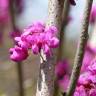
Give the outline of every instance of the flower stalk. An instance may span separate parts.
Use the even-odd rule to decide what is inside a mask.
[[[80,70],[81,68],[84,55],[84,52],[88,37],[88,31],[89,21],[90,13],[93,1],[94,0],[86,0],[86,7],[84,13],[83,21],[82,24],[81,33],[79,45],[77,49],[76,56],[74,62],[74,64],[71,77],[70,82],[67,93],[66,92],[66,96],[73,96],[76,86],[80,72]]]

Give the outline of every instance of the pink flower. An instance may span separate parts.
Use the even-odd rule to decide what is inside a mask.
[[[63,92],[66,92],[67,88],[69,84],[70,76],[69,75],[70,71],[70,67],[68,62],[65,58],[65,60],[58,62],[55,67],[55,74],[57,78],[56,79],[58,84],[60,88]]]
[[[88,44],[90,43],[88,43],[85,49],[85,55],[84,53],[83,63],[81,68],[81,72],[82,72],[86,71],[88,67],[92,61],[96,53],[93,49],[91,45]],[[95,47],[95,49],[96,49],[96,48]]]
[[[9,36],[10,34],[10,39],[11,37],[14,41],[15,37],[17,37],[21,36],[21,34],[20,30],[16,28],[14,31],[15,32],[10,32]]]
[[[16,44],[22,48],[27,49],[31,47],[31,45],[26,41],[28,40],[24,40],[20,37],[16,37],[15,40],[17,43]]]
[[[92,72],[92,74],[96,74],[96,59],[94,59],[88,67],[88,70]]]
[[[89,96],[96,96],[96,87],[95,89],[91,89],[89,92]]]
[[[58,79],[58,84],[60,88],[63,92],[66,92],[69,84],[69,79],[70,81],[69,75],[64,75],[63,79],[59,80]]]
[[[28,51],[20,47],[16,46],[14,48],[10,48],[10,56],[11,60],[18,62],[19,62],[26,59],[28,56]]]
[[[74,96],[85,96],[90,96],[88,95],[87,94],[85,90],[84,86],[79,86],[81,87],[77,87],[74,93]]]
[[[87,48],[86,47],[85,52],[83,60],[83,63],[81,68],[81,72],[87,71],[86,70],[87,68],[90,64],[93,58],[94,58],[94,53],[90,50],[92,49]]]
[[[70,70],[69,64],[67,60],[63,60],[63,61],[58,62],[55,67],[55,73],[57,77],[57,79],[62,79],[64,75],[68,74],[68,73]]]
[[[7,21],[9,17],[9,12],[8,14],[9,10],[9,7],[8,9],[9,5],[9,1],[7,0],[0,0],[0,22],[5,23],[7,22],[5,21]]]
[[[81,74],[80,73],[79,81],[78,79],[78,84],[80,85],[83,84],[81,85],[86,85],[90,83],[91,82],[90,78],[91,74],[90,72],[85,72]]]
[[[43,52],[47,55],[45,56],[50,56],[51,54],[51,49],[54,48],[58,47],[59,43],[58,37],[57,39],[56,36],[57,28],[54,26],[52,26],[46,27],[45,24],[44,24],[41,22],[36,22],[34,23],[30,26],[25,29],[24,30],[23,35],[22,33],[20,37],[15,37],[15,41],[17,46],[23,50],[21,51],[26,50],[27,50],[31,49],[34,54],[36,54],[40,53],[40,52],[42,48]],[[14,53],[14,49],[12,52]]]
[[[45,27],[45,25],[43,23],[40,22],[34,23],[32,25],[25,29],[23,34],[21,36],[21,40],[25,41],[26,39],[27,43],[30,43],[32,47],[32,52],[36,54],[38,54],[41,50],[42,48],[43,50],[46,55],[50,55],[51,48],[56,48],[58,46],[59,42],[59,41],[55,36],[56,31],[57,33],[57,28],[55,26]]]
[[[96,5],[92,7],[92,10],[90,16],[90,23],[93,24],[95,23],[96,17]]]

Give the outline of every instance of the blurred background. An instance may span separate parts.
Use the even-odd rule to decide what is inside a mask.
[[[19,93],[19,88],[18,69],[18,65],[14,62],[10,60],[9,55],[9,48],[14,46],[14,42],[11,37],[10,39],[10,34],[13,36],[11,33],[13,30],[12,26],[13,26],[12,20],[10,14],[8,15],[7,13],[7,20],[6,17],[2,19],[1,17],[0,22],[0,96],[20,96]],[[48,0],[22,0],[21,8],[22,6],[22,8],[20,12],[18,12],[18,6],[15,6],[17,11],[17,12],[14,17],[15,17],[15,26],[21,31],[27,26],[31,24],[34,21],[45,21],[47,20],[48,6]],[[66,28],[65,35],[66,38],[64,46],[65,46],[66,54],[65,52],[65,57],[69,59],[70,64],[72,64],[75,55],[77,44],[77,43],[80,33],[80,28],[82,20],[82,15],[84,11],[85,4],[85,0],[76,0],[76,6],[71,6],[70,15],[72,19],[71,20],[68,24]],[[38,74],[39,57],[31,54],[28,58],[28,59],[23,62],[22,67],[23,80],[25,96],[35,96],[37,76]],[[93,26],[94,25],[90,24],[90,33],[93,29]],[[96,5],[96,0],[94,0],[94,5]],[[2,8],[1,4],[0,7],[1,8]],[[1,10],[0,14],[2,11],[1,9],[0,12]],[[0,1],[1,2],[2,0]]]

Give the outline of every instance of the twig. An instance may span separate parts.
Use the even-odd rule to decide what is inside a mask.
[[[24,96],[24,92],[23,83],[23,79],[22,66],[22,62],[17,62],[17,68],[18,74],[19,88],[19,94],[20,96]],[[14,0],[10,0],[10,5],[9,9],[11,17],[12,27],[14,32],[16,30],[15,19],[14,5]]]
[[[58,50],[58,54],[57,61],[59,61],[63,59],[65,58],[63,57],[64,55],[64,50],[65,36],[66,35],[65,32],[66,26],[68,22],[68,18],[70,10],[70,7],[69,0],[65,0],[63,11],[62,17],[62,21],[60,35],[60,42]]]
[[[83,22],[81,32],[80,40],[76,55],[74,62],[74,66],[72,72],[71,78],[68,90],[66,96],[73,96],[73,94],[75,90],[76,85],[79,77],[80,71],[81,68],[84,55],[84,50],[87,42],[88,36],[88,31],[89,21],[90,13],[93,1],[94,0],[86,0],[86,6],[84,14]]]
[[[57,62],[64,59],[64,50],[65,36],[65,32],[66,26],[68,22],[68,19],[70,8],[69,0],[65,0],[64,5],[62,17],[62,20],[60,34],[60,42],[58,50],[57,61]],[[57,83],[57,79],[56,77],[55,83],[55,87],[54,96],[59,96],[60,92],[60,91],[59,87]]]

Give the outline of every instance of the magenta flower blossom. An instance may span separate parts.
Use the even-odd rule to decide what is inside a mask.
[[[14,41],[15,37],[20,37],[21,35],[21,31],[20,30],[16,28],[14,31],[15,32],[10,32],[10,34],[9,34],[11,39],[13,39]]]
[[[85,52],[83,62],[81,69],[81,73],[82,72],[86,71],[87,67],[89,66],[91,62],[94,57],[95,53],[94,54],[94,50],[92,50],[91,46],[87,45],[85,49]]]
[[[93,24],[95,23],[96,17],[96,5],[92,7],[92,10],[90,16],[90,23]]]
[[[63,60],[63,61],[58,62],[55,67],[55,74],[57,78],[58,79],[62,79],[64,75],[68,74],[70,70],[69,64],[67,60]]]
[[[25,42],[29,45],[31,45],[32,51],[35,55],[36,54],[40,53],[41,49],[43,50],[46,55],[50,55],[50,51],[52,51],[49,49],[54,48],[56,48],[58,46],[59,42],[59,41],[55,36],[55,34],[57,31],[56,27],[53,26],[49,27],[45,27],[45,25],[39,22],[40,23],[35,23],[24,30],[25,31],[21,36],[21,40],[19,41],[18,39],[18,42],[19,46],[21,41]],[[30,46],[28,46],[26,47],[30,48]]]
[[[10,56],[11,60],[18,62],[19,62],[26,59],[28,56],[28,51],[20,47],[16,46],[14,48],[10,48],[9,52],[10,52],[11,55]]]
[[[85,70],[85,72],[80,74],[80,77],[79,77],[78,83],[75,92],[74,92],[74,96],[95,96],[96,95],[96,68],[95,67],[96,67],[96,64],[95,63],[96,63],[96,59],[95,59],[89,64],[89,66],[87,67],[88,70]],[[78,95],[79,93],[78,93],[78,90],[77,90],[80,86],[83,86],[83,88],[82,89],[85,89],[82,91],[82,94],[84,94],[84,95]],[[84,91],[84,90],[86,90]],[[86,94],[86,95],[85,95]]]
[[[94,59],[88,67],[88,70],[92,72],[92,74],[96,74],[96,59]]]
[[[46,27],[45,24],[44,24],[40,22],[35,22],[37,23],[34,23],[30,26],[25,29],[24,28],[24,32],[23,35],[22,33],[20,37],[16,37],[15,39],[17,46],[26,50],[31,49],[34,54],[37,54],[41,52],[42,49],[43,51],[46,55],[46,56],[50,56],[51,54],[51,48],[55,48],[58,47],[59,43],[58,37],[57,39],[56,36],[55,36],[57,32],[57,28],[54,26],[52,26]]]
[[[62,79],[60,80],[58,80],[58,84],[60,88],[63,92],[66,92],[68,87],[70,78],[69,75],[64,75]]]
[[[75,5],[76,5],[76,4],[75,0],[69,0],[70,4]]]
[[[83,84],[81,85],[86,85],[90,83],[90,79],[91,73],[89,72],[85,72],[81,74],[79,78],[78,83],[79,85]]]
[[[96,96],[96,88],[92,89],[89,91],[89,96]]]
[[[70,75],[70,69],[68,61],[66,59],[57,63],[55,69],[55,73],[57,81],[57,83],[62,91],[65,92],[66,92],[66,91],[68,87],[70,78],[69,73]]]
[[[7,22],[5,21],[7,21],[9,17],[9,12],[8,14],[9,10],[9,7],[8,9],[9,5],[9,1],[7,0],[0,0],[0,22],[5,23]]]
[[[90,96],[88,95],[87,94],[85,90],[84,86],[79,86],[81,87],[77,87],[75,93],[74,91],[74,96]]]

